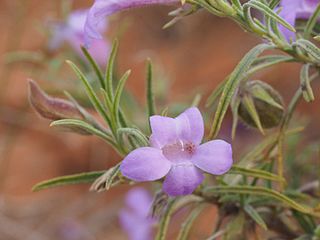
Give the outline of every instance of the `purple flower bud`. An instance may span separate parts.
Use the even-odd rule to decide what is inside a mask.
[[[279,5],[283,8],[279,15],[283,18],[289,23],[293,26],[295,26],[296,19],[308,19],[314,12],[316,8],[316,7],[320,2],[320,0],[282,0]],[[295,33],[287,29],[283,26],[279,25],[280,30],[288,40],[293,39],[294,41],[295,37]]]
[[[78,10],[74,11],[70,14],[65,22],[60,23],[56,23],[51,26],[53,35],[49,43],[49,48],[53,50],[59,48],[63,43],[67,43],[75,52],[78,55],[82,58],[85,59],[81,49],[81,45],[83,45],[85,36],[83,30],[88,12],[87,8],[84,10]],[[105,66],[107,61],[108,56],[110,52],[111,47],[109,42],[103,39],[96,39],[92,41],[91,47],[89,51],[92,56],[95,60],[100,66]],[[98,31],[102,33],[106,32],[107,28],[107,22],[105,18],[99,23]]]
[[[150,147],[144,147],[136,149],[127,155],[120,166],[121,171],[124,176],[137,182],[148,181],[154,181],[165,177],[163,189],[169,196],[174,196],[191,194],[204,178],[203,172],[219,175],[226,173],[231,167],[233,162],[231,145],[223,140],[215,140],[202,144],[201,143],[204,133],[204,123],[200,111],[194,107],[188,109],[177,117],[172,118],[154,115],[150,118],[152,133],[150,137]]]
[[[88,48],[92,43],[92,39],[102,39],[101,32],[100,34],[99,28],[105,17],[113,14],[120,11],[144,6],[160,4],[165,5],[169,4],[180,3],[182,0],[95,0],[95,1],[88,14],[84,29],[85,35],[85,43]]]
[[[152,236],[152,230],[155,220],[149,216],[149,212],[152,204],[152,198],[149,193],[149,192],[142,188],[134,188],[127,193],[126,200],[126,205],[124,209],[120,211],[119,217],[120,223],[122,227],[128,235],[130,240],[149,240],[153,239]]]
[[[75,105],[70,101],[58,98],[54,98],[48,95],[37,85],[35,81],[29,79],[29,100],[34,109],[43,117],[51,120],[68,119],[66,118],[79,119],[84,119],[84,117]]]

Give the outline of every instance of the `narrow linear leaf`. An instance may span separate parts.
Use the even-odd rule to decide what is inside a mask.
[[[281,202],[288,207],[289,207],[303,213],[312,215],[317,216],[319,217],[320,215],[314,212],[313,209],[307,206],[302,205],[298,203],[284,195],[274,190],[267,188],[255,186],[248,186],[240,185],[238,186],[225,186],[209,187],[204,191],[207,193],[224,193],[245,194],[263,196],[269,197],[273,199],[277,200]]]
[[[289,23],[274,12],[270,7],[263,3],[257,0],[251,0],[243,5],[244,9],[250,7],[254,8],[260,11],[265,15],[270,18],[276,21],[285,27],[289,30],[293,32],[296,32],[295,28],[289,24]]]
[[[155,240],[165,240],[169,224],[171,217],[172,213],[173,215],[174,206],[178,199],[179,198],[176,198],[169,200],[166,210],[160,221],[159,226],[158,232],[155,238]]]
[[[152,63],[150,59],[148,59],[147,62],[147,90],[146,94],[147,102],[147,107],[148,119],[153,115],[157,114],[156,113],[155,103],[153,91],[153,72]]]
[[[111,122],[103,107],[103,106],[97,96],[89,82],[84,75],[80,70],[73,62],[69,61],[66,62],[71,66],[71,67],[77,75],[78,77],[82,82],[85,87],[86,91],[87,94],[90,99],[91,102],[97,111],[103,118],[108,124],[110,126],[111,126]]]
[[[105,84],[106,89],[105,89],[108,95],[110,101],[114,100],[113,99],[113,81],[114,81],[113,77],[115,61],[118,49],[119,43],[117,39],[116,39],[113,41],[112,48],[108,62],[105,77]]]
[[[123,134],[127,134],[129,136],[134,136],[139,142],[140,143],[139,146],[148,146],[149,144],[149,142],[147,138],[139,129],[131,128],[120,128],[116,131],[118,131],[118,134],[122,135]]]
[[[227,111],[228,107],[235,92],[240,83],[241,79],[245,75],[249,68],[253,63],[257,56],[267,49],[272,48],[272,46],[265,44],[261,44],[250,50],[240,62],[235,69],[231,74],[228,80],[225,85],[219,101],[218,107],[210,130],[209,139],[214,139],[217,135],[221,127],[222,122]]]
[[[219,84],[213,91],[209,97],[208,98],[206,103],[206,107],[208,107],[212,106],[217,99],[221,94],[222,93],[226,83],[227,82],[229,77],[228,76],[225,80],[220,83]]]
[[[258,169],[250,169],[234,165],[231,169],[227,174],[239,174],[251,177],[253,177],[268,180],[280,182],[284,182],[285,180],[284,178],[280,178],[278,175],[270,173],[270,172]]]
[[[232,3],[234,7],[239,8],[237,9],[242,9],[242,6],[240,0],[231,0]]]
[[[101,138],[111,145],[117,149],[117,148],[113,139],[111,135],[100,130],[81,120],[73,119],[61,119],[63,120],[58,120],[51,123],[50,126],[55,127],[62,127],[69,128],[73,129],[73,128],[82,130],[83,131],[92,134]]]
[[[247,205],[244,206],[244,209],[247,214],[261,227],[265,230],[267,230],[267,226],[263,219],[260,215],[252,206],[247,204]]]
[[[246,219],[245,220],[245,215],[241,210],[238,214],[231,216],[231,218],[228,222],[227,227],[226,225],[226,230],[223,235],[222,239],[225,240],[230,240],[241,239],[241,236],[243,236],[243,233],[245,225]]]
[[[292,45],[299,47],[312,57],[317,61],[320,61],[320,49],[314,44],[307,40],[303,39],[299,39]]]
[[[77,174],[59,177],[44,181],[37,184],[32,188],[32,191],[38,191],[50,188],[68,185],[75,184],[86,183],[90,183],[94,181],[104,173],[104,171],[96,171],[94,172],[90,172]]]
[[[267,103],[271,106],[278,108],[282,110],[283,108],[283,106],[276,101],[275,102],[274,98],[269,94],[270,93],[261,87],[256,87],[252,93],[253,96],[258,99]]]
[[[236,132],[238,123],[238,117],[239,119],[238,112],[240,106],[241,100],[240,98],[235,98],[231,103],[232,119],[233,117],[232,126],[232,130],[231,132],[232,140],[234,140],[236,136]]]
[[[245,95],[243,98],[243,104],[244,106],[247,110],[250,116],[253,120],[255,124],[262,134],[265,135],[264,130],[261,123],[260,118],[257,111],[253,100],[251,96]]]
[[[83,53],[89,62],[93,69],[97,77],[102,88],[105,89],[105,87],[104,78],[102,73],[97,63],[86,48],[82,46],[81,45],[81,49]]]
[[[309,19],[305,28],[304,33],[304,38],[308,39],[310,36],[316,24],[320,14],[320,4],[318,4],[318,5],[311,17]]]
[[[183,223],[181,228],[180,229],[179,236],[178,234],[177,240],[187,240],[189,236],[190,231],[195,221],[200,214],[203,210],[205,208],[205,204],[201,204],[196,207],[195,207],[188,217]]]
[[[224,230],[221,230],[217,232],[216,232],[208,238],[205,240],[215,240],[219,238],[220,237],[225,234],[226,230],[227,229],[222,229]]]
[[[200,94],[196,94],[196,95],[193,100],[191,104],[191,107],[198,107],[201,101],[202,95]]]
[[[120,172],[120,163],[118,164],[104,172],[100,177],[96,179],[90,188],[90,191],[93,191],[100,192],[109,190],[110,188],[114,183],[115,179],[119,176]]]
[[[249,70],[247,71],[246,76],[250,76],[256,72],[268,67],[269,67],[282,62],[291,62],[295,59],[289,56],[277,55],[269,55],[267,56],[263,56],[256,59]],[[222,92],[225,84],[228,80],[229,76],[225,80],[218,85],[208,98],[206,103],[206,107],[210,107],[216,100]]]
[[[307,216],[296,211],[293,211],[293,216],[297,221],[302,228],[306,233],[312,234],[315,231],[313,230],[317,227],[313,224],[313,222],[308,220],[311,220],[307,218],[310,216]]]
[[[117,90],[116,88],[115,95],[113,105],[113,121],[115,121],[115,123],[113,123],[117,126],[121,126],[121,124],[119,120],[120,108],[120,101],[125,84],[131,72],[131,70],[128,70],[122,77],[119,81],[118,85],[117,86]]]
[[[302,66],[300,73],[300,80],[301,88],[304,99],[308,102],[314,101],[315,98],[314,95],[311,85],[311,83],[309,73],[309,69],[310,65],[308,64],[306,64]]]
[[[270,9],[274,9],[275,7],[279,5],[280,1],[281,0],[271,0],[269,4]]]
[[[258,57],[252,66],[248,71],[247,74],[248,76],[258,71],[263,69],[274,65],[279,63],[286,62],[290,62],[295,61],[293,57],[280,55],[267,55],[269,56]]]
[[[249,165],[254,161],[256,161],[260,158],[264,151],[269,150],[269,149],[274,147],[277,142],[278,135],[279,134],[275,133],[267,137],[261,142],[255,146],[247,153],[242,157],[241,158],[237,166],[246,167]],[[286,132],[286,135],[291,135],[296,134],[304,130],[303,126],[298,128],[292,129]]]

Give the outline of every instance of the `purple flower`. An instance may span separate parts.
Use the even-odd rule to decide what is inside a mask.
[[[169,4],[178,3],[182,0],[95,0],[95,1],[88,14],[84,29],[85,35],[85,41],[86,45],[91,47],[91,43],[92,39],[102,39],[99,29],[99,25],[105,18],[105,17],[113,14],[120,11],[125,10],[132,8],[141,7],[150,5],[163,4]]]
[[[56,49],[60,47],[65,42],[70,45],[75,52],[84,59],[86,59],[81,50],[81,45],[83,44],[85,37],[83,30],[88,12],[88,10],[84,10],[77,10],[72,12],[67,19],[66,22],[61,23],[57,23],[52,26],[53,34],[52,38],[49,44],[49,49]],[[102,39],[95,39],[92,43],[89,52],[97,62],[99,65],[103,66],[106,64],[107,60],[110,50],[110,43]],[[107,23],[105,18],[99,25],[99,31],[104,33],[107,29]]]
[[[316,7],[320,2],[320,0],[282,0],[280,4],[281,7],[283,8],[279,15],[283,18],[289,23],[293,26],[295,26],[295,23],[296,19],[307,19],[312,15],[316,8]],[[295,33],[289,30],[283,26],[279,25],[280,30],[289,41],[291,37],[294,41],[295,37]]]
[[[200,111],[194,107],[188,109],[176,118],[172,118],[154,115],[150,118],[152,133],[150,140],[151,147],[144,147],[136,149],[126,156],[122,163],[120,168],[123,175],[128,178],[138,182],[158,180],[166,176],[163,185],[163,189],[169,196],[174,196],[191,194],[195,189],[204,179],[203,171],[216,175],[221,175],[227,172],[231,167],[233,162],[231,145],[222,140],[213,140],[200,145],[204,134],[204,123]]]
[[[126,231],[128,235],[130,240],[152,240],[152,234],[153,226],[155,222],[155,219],[152,219],[149,215],[149,211],[151,207],[152,203],[152,198],[149,193],[143,188],[138,188],[138,187],[129,191],[126,197],[126,208],[121,211],[119,215],[120,225],[121,223],[122,228]]]

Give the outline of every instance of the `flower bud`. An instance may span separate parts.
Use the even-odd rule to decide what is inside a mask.
[[[29,100],[34,109],[43,117],[51,120],[70,119],[82,119],[83,121],[84,117],[75,104],[70,101],[65,100],[60,98],[55,98],[48,95],[41,89],[35,81],[29,79]]]
[[[259,118],[262,128],[266,129],[275,127],[279,125],[284,114],[283,101],[281,95],[268,84],[258,80],[246,82],[245,86],[239,89],[238,97],[240,97],[240,103],[238,111],[239,116],[242,121],[251,126],[256,128],[258,127],[254,119],[252,114],[249,110],[244,100],[244,96],[251,99],[254,105],[255,110]]]

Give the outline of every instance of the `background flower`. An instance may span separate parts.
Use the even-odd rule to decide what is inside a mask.
[[[132,8],[141,7],[150,5],[161,4],[169,4],[182,2],[179,0],[95,0],[94,4],[90,9],[87,17],[84,29],[85,33],[85,40],[86,46],[91,48],[92,40],[95,39],[102,39],[101,32],[99,28],[102,21],[104,21],[105,17],[113,14],[120,11]]]
[[[293,26],[295,26],[296,19],[307,19],[312,15],[316,8],[316,7],[320,2],[319,0],[282,0],[279,5],[283,8],[279,15],[283,18],[289,23]],[[282,25],[278,25],[280,30],[288,40],[293,39],[294,41],[295,37],[295,33],[290,31]]]
[[[128,235],[130,240],[152,240],[152,230],[155,220],[149,216],[149,212],[152,204],[152,198],[148,191],[143,188],[136,187],[132,189],[127,193],[125,203],[125,208],[120,212],[119,217],[120,223],[122,227]]]
[[[63,43],[67,43],[75,52],[78,55],[82,58],[86,59],[81,50],[81,45],[83,45],[85,36],[83,30],[88,12],[86,8],[85,10],[78,10],[74,11],[70,14],[65,22],[60,23],[56,23],[52,25],[52,29],[53,35],[49,43],[49,48],[53,50],[59,48]],[[89,50],[90,53],[100,66],[105,66],[107,61],[108,56],[110,51],[110,44],[107,40],[101,39],[94,39]],[[98,26],[99,32],[103,33],[107,31],[107,23],[106,19],[103,19]]]

